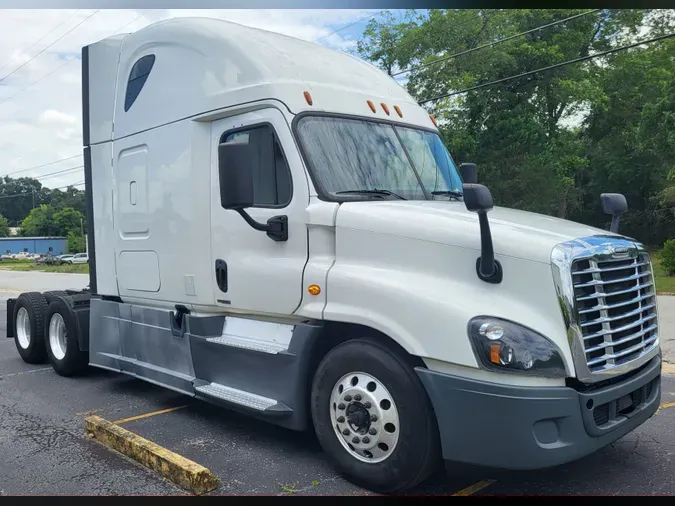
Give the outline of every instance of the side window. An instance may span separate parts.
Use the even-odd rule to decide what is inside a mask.
[[[125,112],[127,112],[135,101],[144,85],[155,62],[155,55],[146,55],[138,60],[131,69],[127,85],[125,100]]]
[[[232,142],[248,144],[251,148],[252,155],[250,159],[249,166],[253,178],[254,202],[255,207],[283,207],[291,201],[292,189],[290,171],[279,142],[271,126],[265,125],[238,131],[230,134],[225,133],[221,142],[228,143]]]

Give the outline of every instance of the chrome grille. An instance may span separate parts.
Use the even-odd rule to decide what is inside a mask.
[[[657,305],[652,271],[648,254],[643,251],[632,258],[610,258],[605,255],[582,258],[572,261],[572,281],[574,289],[574,303],[577,314],[577,324],[580,329],[587,367],[591,373],[597,373],[626,364],[640,357],[657,342]]]

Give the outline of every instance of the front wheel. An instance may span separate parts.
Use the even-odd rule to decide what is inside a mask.
[[[440,445],[435,416],[425,391],[414,370],[402,357],[376,342],[365,339],[358,339],[341,344],[329,352],[319,365],[312,386],[312,418],[319,441],[339,471],[354,483],[377,492],[390,493],[408,489],[424,481],[440,465]]]

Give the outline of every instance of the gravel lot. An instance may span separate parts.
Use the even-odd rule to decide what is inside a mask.
[[[112,421],[174,407],[181,409],[124,423],[125,428],[207,467],[220,477],[223,486],[211,494],[287,494],[348,495],[368,493],[336,475],[328,465],[313,434],[292,432],[201,402],[126,376],[95,370],[84,378],[70,379],[57,376],[48,364],[37,366],[27,365],[18,357],[13,340],[5,339],[5,299],[15,291],[78,288],[88,283],[77,275],[0,272],[0,288],[11,293],[0,294],[0,476],[0,494],[129,494],[152,495],[183,494],[182,490],[148,470],[87,438],[84,432],[83,416],[94,413]],[[664,407],[638,430],[587,458],[549,470],[533,472],[504,472],[450,464],[416,493],[453,494],[469,487],[478,494],[674,494],[675,465],[675,376],[664,375],[662,400]],[[662,338],[670,354],[675,336],[675,297],[659,298]]]

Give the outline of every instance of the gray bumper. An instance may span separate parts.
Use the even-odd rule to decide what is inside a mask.
[[[442,443],[443,457],[448,460],[501,468],[518,470],[546,468],[581,458],[609,444],[635,429],[653,415],[658,408],[661,396],[660,380],[661,358],[657,356],[638,372],[622,382],[584,392],[567,387],[520,387],[477,381],[419,368],[415,369],[431,399],[437,419]]]

